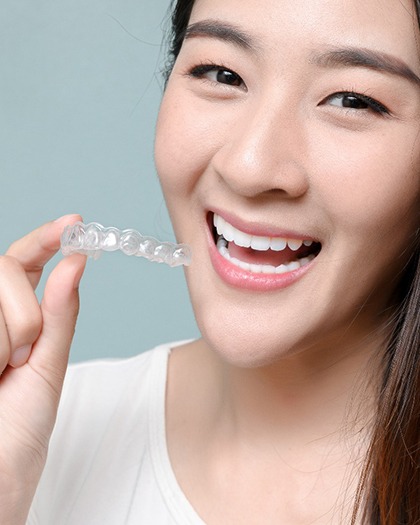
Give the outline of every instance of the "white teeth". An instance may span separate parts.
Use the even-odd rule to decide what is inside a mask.
[[[252,243],[252,239],[249,235],[238,230],[236,230],[235,233],[235,244],[238,246],[242,247],[247,248],[251,247]]]
[[[251,248],[258,251],[266,251],[270,249],[274,251],[283,251],[287,246],[293,251],[297,251],[302,245],[307,246],[311,246],[314,242],[311,240],[288,239],[277,237],[273,238],[261,236],[256,236],[247,234],[235,228],[221,217],[214,213],[213,218],[213,222],[218,234],[223,236],[228,242],[234,242],[238,247]]]
[[[288,239],[287,243],[289,247],[292,251],[296,251],[302,246],[303,242],[302,240],[298,240]]]
[[[274,251],[281,251],[285,249],[287,245],[287,240],[282,238],[273,238],[271,241],[271,249]]]
[[[270,238],[266,237],[261,237],[253,236],[251,240],[251,248],[258,251],[267,251],[270,247]]]
[[[293,271],[298,269],[306,264],[308,264],[308,262],[314,258],[314,256],[310,256],[313,257],[309,260],[308,261],[307,259],[305,264],[302,264],[303,259],[285,264],[283,264],[277,267],[275,273],[277,274],[281,274]]]
[[[226,249],[226,253],[222,255],[233,264],[245,270],[253,273],[274,274],[282,274],[294,271],[308,264],[316,257],[311,255],[305,258],[275,267],[271,265],[266,265],[250,264],[239,260],[230,256]]]
[[[271,265],[261,265],[262,270],[262,274],[263,273],[271,274],[276,272],[276,267],[275,267]]]
[[[276,274],[281,274],[293,271],[310,263],[315,257],[313,254],[301,259],[284,264],[282,264],[277,267],[272,265],[258,264],[251,264],[231,256],[227,247],[228,243],[221,235],[217,242],[217,248],[220,254],[228,261],[242,269],[253,273]]]
[[[227,245],[228,244],[226,240],[221,236],[220,235],[217,241],[217,246],[218,250],[222,253],[222,250],[224,250],[227,252],[228,252]]]
[[[283,264],[279,266],[277,266],[275,272],[276,274],[280,274],[287,273],[288,270],[287,265]]]
[[[294,261],[292,262],[291,262],[286,265],[288,269],[288,271],[291,271],[296,270],[301,267],[300,261]]]
[[[225,223],[223,226],[223,236],[226,240],[230,242],[234,240],[235,235],[234,234],[234,228],[230,224],[225,222]]]
[[[222,235],[223,230],[226,223],[225,222],[223,218],[215,214],[214,213],[213,219],[213,223],[216,228],[218,234],[221,235]]]
[[[247,271],[250,271],[250,264],[243,261],[240,261],[237,259],[234,260],[238,262],[236,263],[235,261],[234,264],[238,264],[239,267]]]

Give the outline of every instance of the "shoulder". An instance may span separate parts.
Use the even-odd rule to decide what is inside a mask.
[[[160,346],[131,358],[99,360],[70,365],[65,381],[56,423],[52,436],[47,460],[32,510],[33,515],[41,516],[40,523],[57,523],[65,515],[68,523],[82,523],[78,517],[90,512],[103,516],[105,508],[110,515],[109,523],[116,523],[112,513],[122,513],[129,507],[133,492],[138,483],[141,464],[148,466],[150,434],[154,419],[164,419],[164,404],[168,359],[171,349],[182,343],[171,343]],[[114,497],[117,488],[120,494],[119,504],[115,506]]]
[[[95,400],[102,404],[114,403],[122,395],[128,395],[128,386],[135,382],[136,388],[136,396],[141,395],[147,387],[146,380],[154,365],[156,367],[164,368],[170,351],[170,345],[163,345],[129,358],[96,360],[72,364],[68,368],[64,383],[60,411],[65,410],[66,404],[76,404],[80,401],[83,405],[92,404]]]
[[[146,409],[150,396],[159,389],[164,389],[166,381],[168,357],[172,348],[179,343],[169,343],[158,346],[153,349],[130,358],[94,360],[70,365],[67,372],[59,408],[56,427],[54,431],[53,438],[62,431],[66,437],[73,431],[80,434],[81,428],[85,428],[84,435],[87,427],[82,423],[89,423],[89,427],[93,427],[92,432],[99,433],[102,426],[103,430],[116,415],[127,424],[133,417],[138,421],[146,416]],[[74,424],[78,421],[78,427]]]

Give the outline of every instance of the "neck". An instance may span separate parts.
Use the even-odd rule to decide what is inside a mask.
[[[335,501],[345,517],[339,523],[349,522],[352,504],[368,443],[371,416],[377,388],[367,371],[371,371],[375,345],[365,345],[350,352],[334,353],[322,352],[322,360],[306,353],[282,359],[276,364],[258,368],[240,368],[225,362],[201,339],[171,353],[167,390],[167,426],[168,452],[179,483],[197,506],[211,516],[214,510],[209,503],[209,493],[219,500],[227,499],[224,510],[233,508],[232,515],[249,507],[249,499],[256,502],[258,516],[262,507],[273,506],[275,515],[284,516],[284,523],[314,522],[314,516],[324,516],[331,524]],[[299,517],[294,522],[286,509],[297,508]],[[267,491],[267,487],[275,487],[274,491]],[[302,511],[302,497],[306,503]]]
[[[256,368],[239,368],[224,361],[202,340],[191,344],[188,360],[195,363],[195,373],[189,376],[189,391],[200,392],[198,401],[194,403],[207,418],[203,429],[241,440],[264,441],[273,439],[288,449],[302,450],[302,446],[319,447],[324,443],[343,442],[343,438],[359,441],[361,434],[368,433],[378,386],[373,378],[381,374],[372,374],[378,341],[367,341],[345,352],[334,349],[330,351],[306,352],[283,358],[273,365]],[[193,376],[198,384],[191,385]]]
[[[241,435],[260,436],[275,435],[277,442],[283,442],[286,447],[299,449],[303,446],[312,444],[316,446],[325,441],[341,441],[344,435],[357,437],[368,425],[371,416],[372,402],[375,398],[374,391],[378,385],[373,384],[365,371],[371,370],[372,351],[356,351],[337,360],[333,358],[329,362],[324,359],[320,361],[308,359],[307,356],[296,356],[284,359],[275,365],[254,369],[240,369],[228,365],[224,367],[223,382],[221,386],[220,409],[219,414],[226,425],[231,427],[231,431]]]

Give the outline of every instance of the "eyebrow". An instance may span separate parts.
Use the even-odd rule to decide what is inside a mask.
[[[333,49],[319,55],[314,53],[309,61],[321,67],[361,67],[401,77],[420,87],[420,77],[401,59],[395,56],[382,52],[365,48],[353,47]],[[235,45],[247,51],[254,51],[261,47],[257,38],[243,30],[232,24],[223,22],[213,19],[206,19],[192,24],[187,27],[184,38],[204,37],[215,38]]]
[[[420,77],[401,59],[389,54],[364,48],[356,48],[351,47],[342,49],[334,49],[320,55],[313,55],[311,61],[322,67],[362,67],[389,74],[401,77],[419,86],[420,86]]]
[[[209,19],[194,23],[188,26],[185,33],[185,39],[196,37],[207,37],[219,39],[235,45],[245,50],[249,51],[258,47],[257,39],[246,32],[232,24],[223,23],[216,20]]]

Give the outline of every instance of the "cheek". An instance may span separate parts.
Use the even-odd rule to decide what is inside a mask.
[[[360,135],[352,140],[350,136],[336,143],[331,143],[331,138],[323,143],[328,145],[323,152],[318,150],[317,156],[324,161],[317,166],[317,178],[320,182],[320,197],[326,209],[330,210],[330,217],[333,231],[337,224],[350,235],[360,240],[361,234],[383,240],[383,236],[395,232],[401,238],[404,232],[410,233],[418,227],[419,215],[418,208],[420,193],[420,150],[414,129],[405,134],[400,131],[385,137],[361,140]]]
[[[394,286],[394,279],[404,265],[411,250],[406,250],[419,224],[420,170],[420,153],[413,158],[414,135],[403,137],[396,135],[386,140],[366,141],[343,141],[338,145],[323,152],[323,163],[318,165],[319,195],[318,203],[327,211],[331,234],[332,260],[337,261],[337,265],[348,278],[341,283],[335,282],[337,289],[349,299],[353,297],[354,304],[365,302],[368,295],[372,303],[382,305],[387,302]]]
[[[158,174],[167,199],[174,195],[182,196],[187,194],[196,184],[200,176],[205,169],[211,157],[214,147],[211,135],[213,128],[208,119],[199,119],[186,94],[179,93],[175,96],[169,85],[162,102],[157,123],[155,145],[155,161]],[[184,104],[184,97],[188,98]]]

